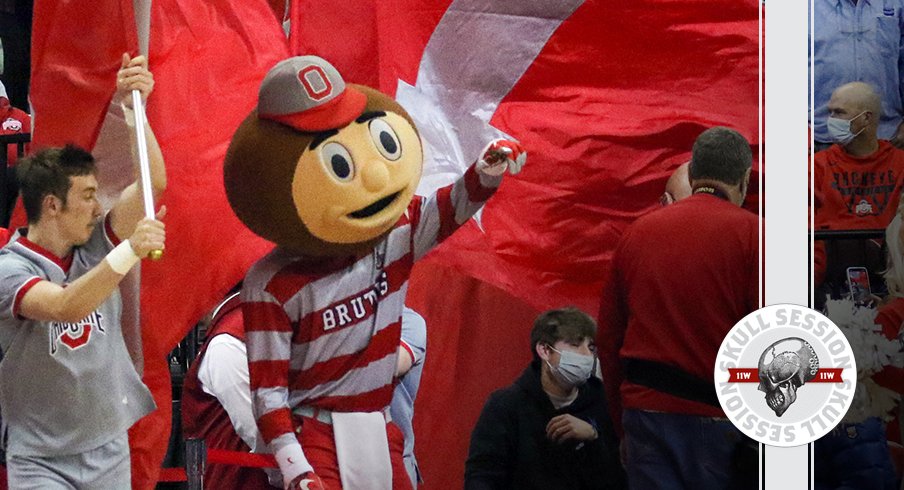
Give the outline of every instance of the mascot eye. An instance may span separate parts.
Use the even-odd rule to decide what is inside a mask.
[[[328,170],[340,181],[350,181],[354,176],[354,163],[347,149],[341,144],[335,142],[331,142],[324,145],[320,153],[321,160]]]
[[[377,148],[383,157],[391,161],[398,160],[401,156],[401,149],[399,140],[396,134],[390,125],[385,120],[377,118],[370,121],[369,126],[369,130],[373,140]]]

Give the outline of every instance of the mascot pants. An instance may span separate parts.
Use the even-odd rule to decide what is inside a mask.
[[[341,490],[342,488],[337,458],[332,425],[325,423],[313,418],[294,416],[296,425],[301,425],[299,439],[306,458],[313,467],[315,472],[322,480],[328,490]],[[392,470],[393,490],[412,490],[411,483],[403,461],[404,438],[399,428],[391,422],[386,424]]]

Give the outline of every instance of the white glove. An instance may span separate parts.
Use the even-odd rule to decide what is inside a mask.
[[[295,482],[296,478],[306,473],[313,472],[313,469],[307,460],[299,444],[290,444],[276,451],[275,458],[283,478],[283,488],[289,488]]]
[[[512,175],[519,173],[524,164],[526,163],[527,153],[520,144],[514,141],[501,139],[496,139],[488,144],[482,153],[480,158],[477,162],[476,170],[483,174],[491,176],[500,176],[508,169]]]

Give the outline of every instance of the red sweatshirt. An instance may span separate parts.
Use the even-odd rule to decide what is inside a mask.
[[[711,380],[718,350],[724,337],[737,321],[759,306],[758,217],[729,202],[708,194],[698,194],[644,216],[627,229],[614,253],[610,278],[607,282],[602,300],[597,342],[613,419],[620,423],[621,408],[628,408],[705,416],[725,416],[721,410],[709,405],[676,397],[627,382],[622,383],[621,361],[628,359],[650,360],[678,367],[703,380]]]
[[[814,197],[815,229],[820,230],[847,230],[884,229],[895,215],[904,182],[904,151],[897,149],[885,140],[879,140],[879,149],[867,157],[855,157],[850,155],[839,145],[833,145],[829,149],[816,153],[814,167]],[[817,284],[822,282],[825,271],[825,251],[823,242],[817,242],[814,260]]]

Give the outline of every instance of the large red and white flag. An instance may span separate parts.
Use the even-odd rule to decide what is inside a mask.
[[[122,52],[137,54],[139,44],[146,46],[156,85],[148,104],[148,116],[164,154],[169,184],[160,204],[167,205],[167,249],[163,260],[143,263],[141,285],[144,380],[152,390],[159,409],[135,425],[131,433],[134,489],[154,489],[169,439],[172,401],[167,354],[272,245],[253,235],[232,214],[222,186],[222,161],[233,132],[256,103],[259,83],[272,65],[289,55],[283,30],[266,0],[155,0],[151,3],[128,0],[103,0],[87,5],[74,1],[36,0],[31,97],[35,112],[35,141],[40,145],[59,145],[71,141],[94,150],[100,169],[99,179],[107,201],[134,178],[125,124],[110,103]],[[136,35],[136,18],[145,39]]]
[[[528,334],[533,317],[542,309],[573,304],[594,315],[610,254],[624,226],[654,207],[671,170],[687,159],[693,139],[709,125],[734,126],[756,146],[758,142],[758,1],[714,0],[710,2],[642,0],[615,7],[601,0],[390,0],[347,3],[319,0],[298,0],[294,8],[292,49],[324,56],[352,81],[368,84],[394,95],[413,113],[424,138],[428,157],[422,192],[448,180],[473,160],[485,140],[502,134],[521,140],[531,155],[523,173],[508,179],[481,215],[416,266],[408,302],[429,321],[429,354],[416,409],[417,454],[429,488],[460,488],[470,431],[488,393],[510,383],[530,359]],[[138,453],[148,461],[162,456],[169,419],[169,378],[162,356],[269,245],[251,235],[231,214],[222,191],[222,157],[233,130],[255,102],[258,83],[268,68],[288,53],[279,23],[265,0],[206,2],[198,0],[155,0],[151,9],[149,57],[158,84],[148,112],[167,160],[170,184],[162,202],[168,206],[168,251],[163,261],[143,267],[145,370],[161,409],[140,435],[151,438]],[[75,3],[37,0],[32,98],[36,111],[36,139],[54,126],[63,137],[91,147],[97,130],[103,143],[110,120],[99,122],[109,103],[119,53],[136,49],[129,36],[109,30],[131,23],[129,5],[110,0],[105,8],[77,9]],[[52,40],[66,21],[78,25],[77,31]],[[109,74],[95,75],[94,58]],[[71,46],[75,53],[49,56]],[[135,488],[150,488],[145,477]],[[110,23],[110,12],[122,20]]]
[[[379,89],[394,95],[414,116],[424,140],[427,155],[422,193],[460,174],[489,139],[504,134],[519,140],[530,153],[523,173],[507,178],[478,220],[468,224],[415,267],[407,303],[424,315],[428,324],[428,355],[415,410],[416,451],[428,488],[461,488],[470,431],[489,392],[510,384],[531,358],[528,335],[536,313],[549,308],[575,304],[595,317],[609,257],[623,229],[639,216],[655,208],[670,171],[687,160],[695,137],[709,126],[724,125],[738,129],[754,146],[758,146],[758,79],[759,0],[717,0],[710,2],[643,0],[615,6],[601,0],[502,0],[390,0],[355,3],[359,15],[351,25],[339,23],[349,13],[324,0],[298,0],[297,12],[317,11],[317,15],[294,17],[290,44],[298,55],[309,51],[324,56],[355,81],[379,80]],[[362,65],[376,73],[361,73]]]

